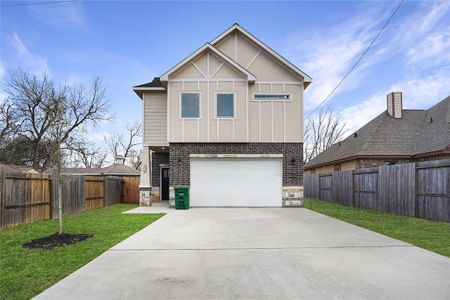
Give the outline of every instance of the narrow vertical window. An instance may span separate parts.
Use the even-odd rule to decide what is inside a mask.
[[[217,118],[231,118],[235,117],[234,112],[234,105],[235,107],[234,100],[234,94],[230,93],[219,93],[221,94],[217,94],[217,109],[216,114]]]
[[[200,116],[200,94],[198,93],[182,93],[181,96],[181,118],[199,118]]]

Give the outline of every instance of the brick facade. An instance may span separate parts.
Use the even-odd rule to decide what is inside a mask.
[[[301,186],[303,181],[303,143],[170,143],[170,186],[181,185],[190,185],[190,154],[283,154],[283,186]]]
[[[160,183],[160,167],[161,165],[165,165],[169,166],[169,153],[167,152],[153,152],[152,155],[152,186],[155,187],[159,189]]]

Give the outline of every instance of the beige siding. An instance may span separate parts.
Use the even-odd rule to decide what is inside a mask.
[[[302,84],[284,84],[256,83],[250,87],[249,97],[250,133],[250,142],[275,142],[279,141],[292,142],[299,142],[303,141],[303,109]],[[292,100],[288,101],[273,100],[275,101],[254,101],[253,94],[259,92],[284,92],[290,94]]]
[[[297,82],[302,81],[291,71],[276,60],[268,53],[239,33],[237,33],[237,39],[234,38],[235,33],[231,33],[230,36],[225,38],[214,46],[231,58],[235,58],[235,48],[236,50],[236,58],[238,63],[245,68],[247,68],[254,75],[255,75],[258,81],[265,81],[280,82],[284,81]],[[236,49],[234,44],[236,41]],[[257,55],[260,50],[262,52]]]
[[[208,50],[200,54],[180,70],[169,76],[169,142],[303,142],[303,85],[300,78],[293,73],[254,43],[240,34],[232,33],[214,46],[244,67],[249,69],[257,78],[256,83],[248,83],[245,76],[218,56]],[[181,91],[198,91],[200,95],[201,117],[197,120],[184,120],[180,118],[180,95]],[[216,92],[231,92],[235,94],[235,119],[216,119]],[[290,94],[291,99],[287,101],[253,101],[253,92],[284,92]]]
[[[170,136],[169,140],[172,142],[244,142],[247,140],[246,135],[246,91],[247,83],[242,74],[213,53],[209,52],[198,56],[194,61],[195,67],[192,63],[182,70],[170,76],[169,81],[170,97],[169,102],[170,126]],[[180,96],[182,91],[195,91],[200,93],[200,118],[197,120],[181,119],[180,112]],[[231,120],[229,119],[216,119],[216,98],[217,92],[229,92],[235,94],[236,118]]]
[[[167,94],[160,92],[146,92],[143,94],[144,116],[144,121],[143,140],[144,144],[151,145],[167,145]]]

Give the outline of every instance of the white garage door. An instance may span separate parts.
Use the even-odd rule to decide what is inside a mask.
[[[240,206],[247,207],[281,207],[282,203],[282,163],[281,159],[258,158],[245,159],[215,158],[202,158],[200,159],[191,159],[191,168],[190,173],[191,187],[190,191],[191,206],[228,207]]]

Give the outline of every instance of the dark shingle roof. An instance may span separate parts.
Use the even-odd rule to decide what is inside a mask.
[[[161,82],[159,77],[156,77],[150,82],[139,85],[133,86],[133,89],[136,94],[142,99],[143,95],[143,90],[142,92],[141,88],[148,88],[153,89],[151,88],[156,88],[156,91],[160,90],[160,88],[166,89],[166,84]],[[164,93],[164,90],[162,90],[159,92],[163,91]]]
[[[160,80],[160,78],[159,77],[155,77],[151,82],[147,83],[146,83],[139,85],[134,86],[134,88],[147,87],[161,87],[165,88],[165,87]]]
[[[413,156],[431,152],[440,151],[450,148],[450,97],[448,97],[427,110],[412,110],[404,109],[402,119],[397,119],[393,118],[384,112],[356,131],[357,136],[351,135],[339,143],[334,144],[328,149],[324,151],[305,165],[306,168],[322,165],[352,157],[363,156]]]

